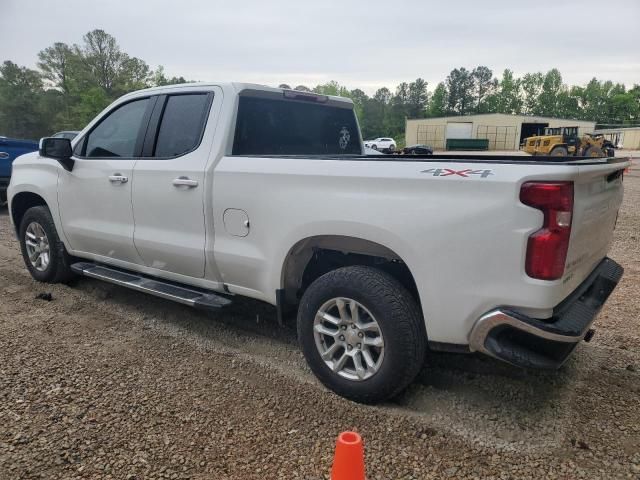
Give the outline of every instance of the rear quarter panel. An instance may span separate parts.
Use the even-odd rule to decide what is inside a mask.
[[[249,157],[223,157],[215,169],[214,186],[215,259],[226,283],[234,291],[275,303],[275,290],[280,288],[283,263],[291,247],[302,239],[318,235],[344,235],[376,242],[392,250],[407,264],[417,283],[428,335],[431,341],[466,344],[468,333],[477,317],[498,305],[514,306],[539,317],[550,316],[552,307],[560,301],[562,280],[551,282],[531,279],[523,272],[527,237],[542,225],[542,213],[519,202],[520,185],[527,180],[572,180],[578,173],[577,167],[562,165],[463,163],[443,161],[428,162],[339,160]],[[227,207],[247,211],[251,226],[249,235],[241,238],[227,234],[221,220]],[[490,170],[489,175],[435,175],[435,170],[448,168],[455,171],[472,170]]]

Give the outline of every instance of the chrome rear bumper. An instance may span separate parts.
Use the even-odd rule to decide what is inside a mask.
[[[469,337],[470,350],[483,353],[518,366],[536,368],[558,368],[564,363],[576,346],[588,333],[591,325],[602,307],[622,277],[623,271],[622,267],[609,258],[605,258],[578,288],[554,309],[553,317],[543,320],[526,316],[508,307],[498,308],[487,313],[478,319]]]

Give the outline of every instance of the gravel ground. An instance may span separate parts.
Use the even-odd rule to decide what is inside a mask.
[[[369,479],[475,478],[480,479],[536,478],[640,478],[640,167],[636,165],[625,178],[626,194],[611,255],[626,268],[626,274],[596,322],[597,333],[591,343],[581,345],[568,363],[557,373],[518,370],[483,357],[438,354],[430,356],[417,382],[400,399],[379,407],[363,407],[340,398],[322,388],[308,371],[296,346],[293,329],[277,327],[272,307],[249,300],[238,300],[233,306],[216,314],[204,314],[179,305],[84,278],[71,287],[42,285],[32,281],[23,264],[4,208],[0,212],[0,479],[59,478],[328,479],[335,437],[341,430],[354,429],[364,435]],[[35,300],[36,294],[52,292],[53,301]]]

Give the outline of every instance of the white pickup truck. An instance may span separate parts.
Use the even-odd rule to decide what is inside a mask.
[[[349,399],[369,403],[387,399],[401,392],[421,370],[426,350],[482,353],[522,367],[558,368],[583,338],[589,339],[594,318],[621,277],[623,269],[607,256],[623,193],[623,170],[628,164],[620,159],[490,156],[366,156],[352,103],[346,99],[247,84],[231,83],[170,86],[129,93],[113,103],[71,141],[63,138],[42,139],[39,151],[16,159],[9,189],[9,210],[28,270],[38,282],[63,282],[81,274],[204,309],[221,308],[242,295],[277,305],[278,320],[297,310],[298,341],[311,369],[326,386]]]

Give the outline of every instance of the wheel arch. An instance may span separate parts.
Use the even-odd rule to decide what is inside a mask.
[[[46,206],[51,210],[46,200],[39,194],[29,191],[23,191],[17,193],[12,196],[10,206],[10,214],[16,233],[19,231],[20,225],[26,211],[35,206]]]
[[[316,235],[299,240],[289,250],[282,265],[280,283],[284,300],[289,305],[295,305],[311,282],[324,274],[341,267],[355,265],[366,265],[375,267],[386,272],[394,277],[413,295],[420,309],[421,305],[420,297],[415,278],[409,267],[402,257],[389,247],[373,241],[353,236],[339,235]]]

